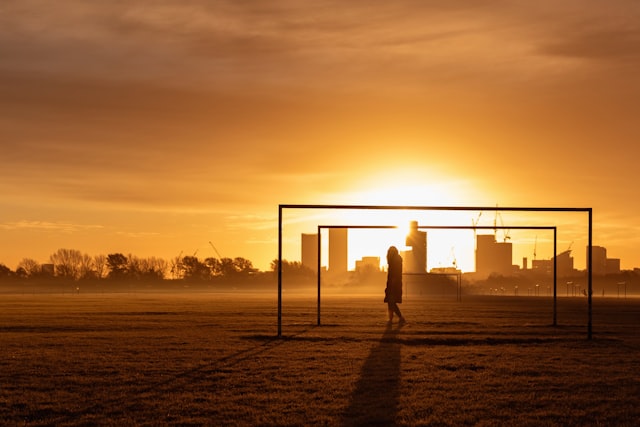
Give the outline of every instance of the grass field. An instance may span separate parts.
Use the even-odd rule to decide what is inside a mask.
[[[387,327],[381,296],[337,296],[323,298],[322,326],[316,326],[316,303],[313,297],[285,293],[283,308],[283,338],[277,338],[277,302],[274,294],[158,294],[0,295],[0,425],[150,425],[518,425],[637,425],[640,419],[640,299],[593,298],[593,340],[587,340],[587,307],[585,298],[558,298],[558,325],[553,327],[552,299],[528,297],[466,297],[461,303],[451,299],[409,298],[401,307],[410,323]]]

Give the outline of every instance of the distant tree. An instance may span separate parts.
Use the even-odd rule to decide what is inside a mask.
[[[136,279],[136,280],[140,279],[143,274],[144,267],[143,267],[141,259],[136,256],[129,254],[127,258],[126,269],[126,274],[127,278],[132,279]]]
[[[282,260],[282,272],[283,276],[296,280],[300,280],[306,282],[314,280],[316,276],[315,272],[298,261],[294,261],[290,262],[286,260]],[[273,272],[278,272],[278,261],[277,259],[270,262],[270,267]]]
[[[126,256],[120,253],[113,254],[109,254],[106,261],[109,272],[107,277],[111,279],[122,279],[126,278],[128,270],[128,260]]]
[[[23,258],[18,264],[17,268],[22,269],[23,273],[21,271],[25,278],[31,278],[39,276],[41,273],[41,265],[37,261],[30,258]]]
[[[183,272],[185,279],[194,280],[207,280],[211,278],[211,272],[207,266],[207,265],[199,261],[197,257],[193,256],[185,256],[182,260]]]
[[[148,258],[141,259],[141,268],[143,276],[147,279],[164,279],[168,268],[168,262],[164,259],[153,257]]]
[[[234,276],[236,272],[236,268],[233,259],[224,257],[219,260],[219,268],[218,275],[226,277],[230,277]]]
[[[182,278],[183,276],[183,270],[182,259],[181,254],[171,259],[170,264],[170,270],[171,278],[176,279]]]
[[[240,257],[235,257],[233,263],[234,269],[236,273],[244,275],[253,274],[259,271],[255,268],[254,268],[251,261],[247,259]]]
[[[166,261],[155,257],[145,258],[140,258],[134,255],[129,254],[126,269],[126,276],[131,279],[142,280],[152,280],[163,279],[168,265]]]
[[[286,260],[282,260],[282,271],[291,273],[292,272],[297,273],[301,273],[314,274],[312,270],[305,266],[299,261],[293,261],[291,262]],[[277,272],[278,266],[278,260],[274,259],[270,264],[271,271]]]
[[[206,265],[210,272],[211,276],[215,277],[216,276],[220,276],[222,273],[222,265],[219,259],[213,257],[209,257],[204,260],[204,264]]]
[[[156,258],[155,265],[155,270],[161,272],[163,280],[165,277],[166,279],[169,269],[169,263],[166,259],[162,258]]]
[[[55,272],[57,276],[69,279],[77,280],[81,277],[82,269],[83,269],[84,257],[80,251],[71,249],[58,249],[55,253],[50,256],[50,261],[54,266]]]
[[[302,263],[296,262],[290,262],[286,260],[282,260],[282,270],[285,271],[296,268],[297,264],[301,264]],[[278,259],[274,259],[270,264],[270,267],[271,271],[276,272],[278,271],[279,262]]]
[[[0,279],[7,278],[11,277],[13,274],[12,270],[10,268],[3,264],[0,264]]]
[[[27,272],[26,271],[23,267],[17,267],[15,272],[15,276],[20,279],[26,279],[29,277]]]
[[[95,278],[97,275],[94,262],[94,258],[87,254],[81,254],[80,260],[79,277],[83,279]]]
[[[104,254],[100,254],[93,257],[93,264],[95,272],[97,278],[104,278],[108,272],[107,265],[107,258]]]

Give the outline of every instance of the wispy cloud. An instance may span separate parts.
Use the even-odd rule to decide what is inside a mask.
[[[635,56],[639,13],[634,1],[594,2],[561,2],[509,3],[492,1],[434,2],[339,2],[333,1],[252,3],[229,1],[175,1],[114,3],[67,0],[54,6],[45,1],[27,0],[4,4],[0,28],[0,42],[5,60],[2,69],[86,76],[108,80],[151,81],[165,85],[208,84],[215,88],[232,82],[258,84],[297,85],[358,84],[383,79],[388,83],[399,78],[423,85],[425,75],[442,83],[445,77],[512,73],[527,70],[533,60],[541,67],[541,55],[605,57]]]
[[[0,223],[0,229],[7,230],[23,230],[46,231],[50,231],[68,233],[84,230],[92,230],[105,228],[101,225],[94,225],[78,224],[59,222],[33,221],[21,220],[23,221],[8,222]]]
[[[640,59],[640,28],[608,28],[602,29],[594,28],[581,32],[573,33],[569,30],[566,39],[549,42],[541,47],[541,51],[552,55],[563,56],[623,65],[630,62],[637,63]]]
[[[128,232],[120,231],[115,233],[117,234],[115,235],[123,236],[129,238],[146,238],[158,236],[162,233],[154,232]]]

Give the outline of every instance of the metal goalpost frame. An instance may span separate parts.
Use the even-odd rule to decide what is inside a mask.
[[[553,247],[554,251],[553,276],[554,289],[553,308],[553,326],[557,326],[557,262],[556,258],[557,254],[557,226],[457,226],[454,225],[450,226],[426,225],[428,226],[417,226],[418,229],[464,230],[499,230],[509,230],[513,229],[528,230],[553,230]],[[395,229],[399,227],[392,225],[317,225],[318,237],[317,248],[318,252],[317,269],[317,325],[321,326],[321,255],[322,251],[321,238],[321,233],[322,229]],[[457,301],[461,301],[461,290],[457,289]],[[405,275],[423,275],[423,273],[402,273]],[[461,286],[460,277],[458,277],[458,288]]]
[[[475,230],[480,229],[491,229],[495,230],[502,229],[509,230],[513,229],[530,230],[553,230],[553,282],[554,286],[553,301],[553,326],[557,326],[557,226],[499,226],[493,225],[495,226],[418,226],[418,229],[471,229]]]
[[[346,210],[390,210],[445,211],[465,211],[524,212],[554,212],[575,213],[584,212],[588,214],[588,243],[587,247],[588,301],[587,339],[592,340],[592,289],[593,281],[592,262],[593,208],[555,208],[533,207],[485,207],[463,206],[411,206],[381,205],[333,205],[311,204],[279,204],[278,213],[278,304],[277,308],[278,316],[277,336],[282,338],[282,233],[283,213],[285,209]],[[475,229],[515,229],[519,227],[487,226],[429,226],[433,228],[443,228],[454,229],[458,228]],[[554,229],[554,326],[556,322],[556,296],[557,292],[556,285],[556,232]],[[320,310],[320,288],[318,284],[318,323]],[[354,228],[374,228],[370,226],[359,226]],[[384,228],[395,228],[395,226],[384,226]],[[320,264],[320,250],[318,256],[318,264]],[[320,233],[318,233],[318,242],[320,242]],[[318,266],[318,276],[320,271]]]
[[[326,228],[329,229],[335,228],[358,229],[394,229],[398,226],[388,225],[317,225],[317,231],[318,235],[317,244],[318,257],[317,262],[317,325],[319,326],[321,323],[321,258],[322,251],[321,238],[321,230]]]

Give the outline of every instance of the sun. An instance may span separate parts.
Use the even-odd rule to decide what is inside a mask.
[[[461,180],[449,179],[434,174],[406,170],[399,173],[387,173],[368,178],[361,187],[338,195],[339,202],[348,205],[393,206],[409,207],[418,206],[457,206],[468,205],[470,198],[466,190],[469,186],[463,184]],[[410,223],[415,220],[421,225],[471,224],[473,213],[465,212],[450,212],[403,209],[377,209],[373,210],[348,210],[340,211],[338,221],[345,225],[360,225],[394,227],[393,229],[349,229],[349,267],[354,268],[355,262],[365,256],[379,256],[383,269],[386,264],[385,254],[389,246],[394,245],[400,250],[407,250],[406,241]],[[457,265],[468,271],[474,269],[473,238],[471,233],[460,233],[436,231],[428,231],[428,268]]]

